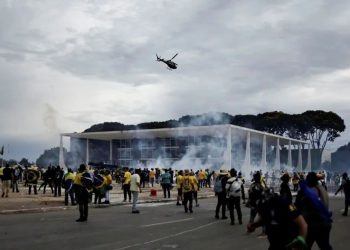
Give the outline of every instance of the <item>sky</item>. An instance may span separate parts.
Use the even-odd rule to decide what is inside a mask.
[[[292,114],[312,110],[333,111],[343,118],[346,126],[350,127],[350,2],[341,0],[336,1],[314,0],[239,0],[235,1],[193,0],[127,0],[0,0],[0,146],[5,145],[5,159],[20,160],[23,156],[34,162],[47,149],[59,146],[59,132],[81,132],[94,124],[113,121],[128,124],[176,119],[184,115],[193,115],[211,112],[226,112],[232,115],[241,114],[255,114],[277,110]],[[350,133],[348,128],[328,148],[333,151],[350,141]],[[156,54],[167,59],[178,53],[174,60],[178,65],[178,69],[169,71],[164,63],[156,62]],[[69,143],[65,138],[65,146]]]

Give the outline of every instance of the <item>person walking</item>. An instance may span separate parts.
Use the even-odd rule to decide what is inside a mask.
[[[257,210],[259,215],[257,220],[250,222],[247,226],[247,232],[249,233],[254,232],[257,227],[263,226],[265,229],[269,243],[270,243],[269,250],[296,249],[307,249],[306,240],[307,230],[308,226],[300,212],[294,205],[278,195],[272,192],[274,190],[268,189],[258,201]]]
[[[43,183],[39,186],[38,190],[39,192],[42,187],[43,187],[43,193],[44,195],[46,191],[46,187],[48,184],[51,189],[52,195],[54,192],[52,184],[52,171],[54,170],[51,170],[51,166],[49,166],[47,170],[44,172],[42,178],[43,176]]]
[[[222,219],[226,219],[228,218],[226,215],[226,188],[225,190],[226,183],[228,179],[228,173],[224,170],[220,170],[220,172],[218,176],[216,177],[214,186],[214,190],[215,194],[217,197],[217,203],[215,213],[215,218],[217,219],[221,218],[219,217],[220,207],[221,209]]]
[[[345,216],[349,215],[348,214],[348,208],[350,204],[350,180],[347,174],[348,173],[343,173],[342,178],[342,182],[340,186],[336,192],[335,193],[336,196],[341,190],[343,190],[345,197],[345,207],[344,211],[342,215]]]
[[[198,206],[199,208],[198,197],[198,192],[200,188],[199,187],[199,182],[196,176],[193,172],[190,172],[190,178],[192,179],[193,185],[193,189],[192,194],[193,192],[193,198],[195,202],[197,208]]]
[[[316,242],[320,250],[332,250],[332,246],[330,244],[330,233],[332,225],[332,221],[331,214],[329,211],[328,204],[329,199],[328,194],[324,188],[319,184],[319,180],[315,172],[310,172],[307,176],[305,181],[300,181],[300,189],[298,193],[296,198],[295,205],[304,217],[308,227],[306,241],[308,247],[311,249],[315,241]]]
[[[230,177],[227,181],[226,186],[228,208],[230,213],[231,225],[234,225],[235,223],[234,209],[236,209],[237,214],[238,218],[239,224],[242,224],[242,215],[240,203],[241,189],[242,184],[238,178],[237,177],[237,172],[233,167],[230,171]]]
[[[141,189],[140,180],[141,169],[136,169],[134,174],[131,176],[130,183],[130,190],[132,193],[133,200],[132,207],[132,213],[140,213],[140,211],[136,208],[137,200],[138,202],[139,193],[141,193]]]
[[[181,186],[183,194],[183,203],[185,212],[186,214],[189,210],[190,213],[193,213],[193,196],[194,184],[192,178],[190,178],[190,172],[187,168],[184,172],[184,175],[182,179]]]

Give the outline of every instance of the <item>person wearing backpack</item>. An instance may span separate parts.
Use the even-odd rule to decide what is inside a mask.
[[[344,211],[342,215],[345,216],[349,215],[348,214],[348,208],[350,204],[350,180],[347,174],[348,173],[343,173],[342,178],[342,183],[338,189],[335,193],[335,195],[342,190],[344,191],[345,199],[345,207]]]
[[[189,210],[191,214],[192,212],[193,214],[193,196],[194,184],[192,178],[190,178],[190,173],[188,169],[187,168],[184,172],[184,175],[182,179],[181,186],[183,194],[183,203],[185,211],[186,214]],[[186,205],[189,203],[189,206]]]
[[[237,172],[233,167],[230,171],[230,175],[231,177],[227,180],[226,187],[228,208],[230,213],[231,225],[235,224],[234,210],[235,208],[237,213],[239,224],[242,224],[242,215],[240,203],[241,193],[241,187],[242,183],[240,181],[237,177]]]
[[[214,188],[215,195],[218,197],[215,213],[215,218],[218,219],[219,219],[219,215],[220,209],[221,206],[222,212],[222,219],[226,219],[229,217],[226,217],[226,190],[225,188],[228,177],[227,178],[228,173],[226,171],[222,170],[220,170],[220,172],[218,176],[215,181]]]

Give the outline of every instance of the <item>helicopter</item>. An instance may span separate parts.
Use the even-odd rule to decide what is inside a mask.
[[[159,57],[158,56],[156,53],[157,61],[159,61],[165,63],[167,65],[169,70],[177,69],[177,65],[176,63],[172,61],[178,54],[177,52],[170,60],[166,60]]]

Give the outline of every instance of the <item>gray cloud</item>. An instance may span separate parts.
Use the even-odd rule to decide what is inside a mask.
[[[298,1],[184,1],[94,1],[90,0],[70,1],[14,1],[0,1],[0,89],[5,95],[0,98],[0,110],[8,122],[0,124],[0,129],[17,140],[14,127],[29,134],[52,133],[54,127],[66,130],[80,131],[95,123],[107,121],[119,121],[125,123],[135,123],[176,118],[186,114],[197,114],[212,111],[222,111],[232,114],[259,113],[278,109],[292,113],[302,112],[308,109],[330,109],[343,115],[347,123],[350,119],[349,104],[345,95],[350,89],[346,83],[350,80],[349,65],[350,24],[349,1],[332,2],[319,0]],[[155,53],[165,58],[171,58],[175,53],[179,53],[175,60],[180,66],[176,71],[168,71],[165,65],[155,61]],[[25,121],[27,129],[22,129],[16,121]],[[348,141],[348,131],[344,136]]]

